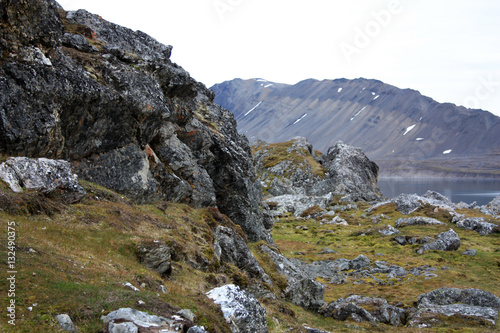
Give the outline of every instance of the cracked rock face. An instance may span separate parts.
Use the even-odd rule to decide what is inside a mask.
[[[322,157],[322,163],[328,171],[329,176],[326,182],[335,190],[329,190],[332,192],[349,194],[356,201],[362,200],[365,201],[377,201],[381,199],[382,195],[381,191],[377,184],[379,173],[379,168],[376,163],[370,161],[361,149],[351,146],[340,141],[334,146],[329,148],[327,154]],[[313,192],[321,191],[322,185],[316,185]]]
[[[221,261],[231,263],[247,273],[250,278],[256,278],[272,286],[272,282],[268,275],[264,271],[249,249],[245,241],[232,230],[226,227],[218,226],[215,232],[215,236],[216,238],[214,248],[219,249],[216,253]]]
[[[474,322],[481,321],[487,325],[495,325],[500,307],[500,298],[489,292],[477,289],[440,288],[428,293],[420,295],[418,301],[418,311],[408,325],[412,327],[430,327],[442,321],[438,315],[443,315],[446,317],[457,317],[466,321],[470,320]]]
[[[362,150],[339,141],[329,149],[327,154],[319,157],[307,139],[302,137],[295,137],[290,141],[278,144],[267,144],[261,141],[254,147],[255,153],[256,167],[262,181],[268,189],[268,193],[274,196],[282,196],[286,195],[323,197],[330,194],[348,196],[355,201],[378,201],[382,199],[382,194],[377,184],[378,180],[378,166],[373,162],[369,160]]]
[[[166,276],[170,275],[172,269],[171,264],[171,249],[163,243],[156,243],[146,243],[140,244],[136,246],[136,252],[140,262],[147,267],[156,271],[162,276]]]
[[[86,194],[85,190],[78,184],[77,177],[72,171],[69,162],[62,160],[54,160],[43,158],[35,159],[23,157],[17,157],[15,158],[10,158],[5,162],[0,165],[0,178],[8,184],[14,192],[22,192],[23,188],[29,190],[37,190],[47,195],[55,195],[60,194],[65,202],[70,203],[76,202],[83,198]]]
[[[5,29],[0,32],[0,44],[5,52],[0,67],[0,154],[13,156],[42,157],[69,161],[75,171],[80,177],[127,195],[141,202],[159,199],[187,203],[195,207],[216,206],[242,228],[251,241],[265,240],[272,243],[269,231],[273,224],[267,213],[267,205],[262,203],[261,188],[255,173],[251,151],[247,139],[237,133],[235,120],[230,112],[213,103],[213,92],[192,78],[189,73],[169,59],[173,47],[160,43],[144,33],[119,26],[84,10],[66,12],[51,0],[2,2],[0,20]]]
[[[344,299],[342,298],[332,302],[322,308],[320,311],[323,315],[332,317],[338,320],[345,320],[350,318],[358,322],[367,321],[373,323],[381,323],[390,324],[394,326],[403,326],[406,322],[407,314],[406,310],[388,304],[387,300],[380,298],[375,298],[365,297],[357,295],[354,295]]]
[[[500,227],[496,224],[485,221],[484,218],[467,218],[462,220],[461,220],[456,223],[458,227],[465,229],[469,229],[477,232],[481,235],[487,235],[491,234],[496,231],[497,233]]]
[[[224,317],[229,324],[233,333],[267,333],[266,311],[254,296],[245,292],[235,285],[230,284],[214,289],[207,293],[207,296],[215,302],[213,303],[220,305]]]
[[[452,229],[437,235],[437,239],[436,241],[424,244],[416,253],[422,254],[426,251],[429,250],[452,251],[458,250],[461,244],[460,238],[456,232]]]

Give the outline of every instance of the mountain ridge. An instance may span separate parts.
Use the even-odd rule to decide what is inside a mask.
[[[271,142],[287,141],[295,136],[306,136],[318,150],[324,151],[339,140],[362,148],[370,158],[380,164],[383,176],[408,174],[437,175],[443,161],[462,164],[460,168],[447,167],[448,174],[458,176],[499,176],[494,167],[500,160],[498,153],[500,145],[500,118],[485,110],[473,110],[450,103],[440,103],[412,89],[401,89],[378,80],[360,78],[352,80],[346,79],[324,80],[307,79],[292,85],[271,82],[263,79],[236,79],[211,86],[216,95],[214,102],[234,112],[239,132],[248,136],[250,141],[261,140]]]

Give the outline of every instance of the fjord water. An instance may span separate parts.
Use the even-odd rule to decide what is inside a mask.
[[[378,183],[384,195],[390,198],[392,198],[402,193],[406,193],[410,194],[414,193],[421,195],[430,190],[438,192],[448,197],[455,203],[463,202],[470,203],[476,201],[478,205],[484,205],[490,202],[494,198],[500,194],[500,180],[482,179],[462,179],[440,178],[380,178]]]

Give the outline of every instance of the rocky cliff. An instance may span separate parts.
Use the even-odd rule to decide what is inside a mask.
[[[370,161],[360,149],[346,144],[340,141],[328,149],[326,154],[313,150],[313,146],[305,137],[296,137],[287,142],[272,144],[260,142],[252,147],[255,157],[256,169],[264,189],[269,196],[294,195],[319,196],[332,195],[349,196],[352,201],[379,201],[383,196],[377,184],[379,175],[379,168],[376,163]]]
[[[283,142],[298,136],[307,137],[316,148],[323,152],[340,140],[360,148],[381,167],[381,176],[396,175],[414,176],[418,175],[499,176],[497,167],[500,160],[500,118],[486,111],[468,109],[448,103],[439,103],[411,89],[401,89],[376,80],[360,79],[351,80],[343,79],[318,81],[310,79],[302,81],[294,85],[280,84],[260,79],[245,80],[235,79],[212,86],[216,102],[234,113],[240,133],[247,135],[250,141]]]
[[[256,182],[251,153],[247,140],[236,132],[236,123],[231,113],[213,103],[214,93],[191,77],[187,71],[169,60],[173,47],[161,44],[146,34],[116,25],[84,10],[65,12],[54,0],[20,1],[2,0],[0,8],[1,29],[0,44],[2,49],[0,64],[0,154],[11,156],[42,157],[67,160],[80,177],[113,189],[143,202],[159,199],[188,203],[195,207],[216,206],[242,227],[250,240],[271,240],[268,230],[272,225],[262,204],[260,185]]]

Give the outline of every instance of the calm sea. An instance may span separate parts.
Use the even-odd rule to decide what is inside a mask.
[[[438,192],[448,197],[455,203],[463,202],[470,203],[476,201],[478,205],[484,205],[490,202],[494,198],[500,194],[500,180],[469,180],[442,178],[380,178],[378,183],[385,196],[392,198],[402,193],[406,193],[410,194],[414,193],[421,195],[430,190]]]

